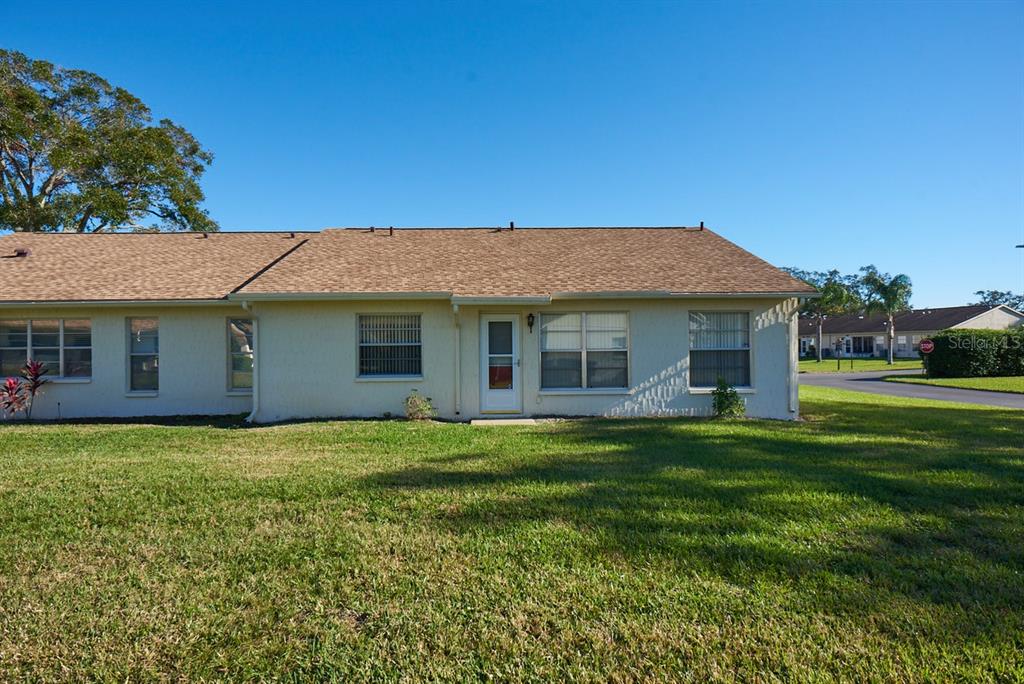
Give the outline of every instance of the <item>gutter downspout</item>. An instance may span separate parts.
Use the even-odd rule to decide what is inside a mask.
[[[461,324],[459,314],[459,303],[452,302],[452,307],[454,322],[454,416],[460,416],[461,412]]]
[[[259,375],[260,358],[258,336],[259,338],[259,322],[257,317],[253,316],[252,320],[253,326],[253,377],[252,400],[252,409],[250,413],[246,418],[246,422],[251,424],[255,422],[259,407],[260,388]],[[242,301],[241,306],[245,311],[252,312],[251,304],[247,301]]]
[[[802,300],[796,298],[795,305],[789,315],[789,319],[787,323],[787,352],[788,362],[787,385],[789,404],[789,411],[795,417],[799,417],[799,398],[798,361],[797,347],[799,337],[797,328],[799,311]]]

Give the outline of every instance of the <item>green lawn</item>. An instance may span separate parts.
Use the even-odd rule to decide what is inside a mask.
[[[845,359],[841,361],[841,366],[837,371],[837,362],[835,358],[823,360],[820,364],[815,360],[799,360],[799,372],[813,373],[860,372],[919,369],[923,368],[921,359],[903,360],[894,360],[894,365],[888,365],[885,359],[853,359],[851,369],[851,359]]]
[[[229,421],[177,425],[45,425],[0,428],[0,681],[265,679],[298,680],[827,681],[1015,680],[1024,676],[1024,412],[802,387],[806,422],[676,420],[576,421],[496,428],[393,422],[323,422],[248,429]]]
[[[1018,393],[1024,394],[1024,376],[1001,377],[963,378],[931,378],[899,376],[885,377],[886,381],[911,383],[979,390]]]

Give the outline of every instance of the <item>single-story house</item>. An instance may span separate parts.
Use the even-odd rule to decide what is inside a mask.
[[[0,238],[0,376],[16,375],[28,358],[46,362],[54,379],[33,411],[39,418],[102,417],[245,413],[256,423],[300,418],[402,415],[404,399],[413,392],[430,398],[440,417],[456,420],[499,415],[583,415],[636,416],[709,414],[715,381],[722,376],[745,396],[748,415],[784,419],[797,417],[797,309],[813,290],[710,230],[702,228],[327,229],[321,232],[68,234],[9,234]]]
[[[915,309],[898,314],[894,317],[895,336],[894,358],[918,358],[919,342],[945,329],[988,329],[1001,330],[1024,325],[1024,314],[1004,305],[970,305],[954,307]],[[886,357],[888,319],[884,314],[863,315],[848,314],[825,319],[822,326],[822,356],[861,357]],[[802,318],[799,323],[801,356],[816,356],[817,322],[812,319]]]

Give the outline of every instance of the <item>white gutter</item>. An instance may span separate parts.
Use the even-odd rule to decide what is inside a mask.
[[[424,299],[436,299],[447,300],[452,297],[450,292],[431,291],[425,292],[395,292],[344,292],[322,293],[232,293],[227,296],[229,300],[272,301],[334,301],[367,300]]]
[[[799,303],[791,313],[787,322],[786,330],[787,350],[787,388],[789,407],[789,413],[798,414],[799,406],[798,356],[797,349],[799,337],[798,321],[799,309]],[[793,336],[796,330],[796,337]]]
[[[259,349],[260,345],[258,340],[259,336],[259,319],[254,315],[252,319],[253,329],[253,376],[252,399],[252,409],[250,413],[246,418],[246,422],[251,423],[255,422],[259,410],[260,390],[260,353]],[[248,311],[252,311],[250,302],[242,301],[242,307]]]
[[[813,298],[820,297],[819,293],[772,292],[768,293],[695,293],[660,291],[582,292],[558,292],[548,296],[463,296],[441,291],[415,292],[394,292],[287,293],[232,293],[221,299],[101,300],[36,300],[0,301],[0,308],[89,307],[103,308],[152,306],[173,307],[203,306],[218,307],[236,306],[241,302],[268,301],[348,301],[414,299],[447,300],[453,303],[472,305],[545,305],[556,299],[653,299],[676,298]]]
[[[749,298],[753,299],[766,298],[776,299],[781,298],[803,297],[812,298],[819,297],[821,293],[793,292],[720,292],[716,293],[708,292],[640,291],[610,291],[606,292],[560,292],[552,293],[551,299],[586,299],[590,298],[599,299],[607,298],[611,299],[684,298],[717,299],[724,298]]]
[[[461,323],[459,315],[459,303],[452,302],[452,307],[454,323],[454,412],[457,417],[461,412]]]
[[[472,296],[452,295],[451,300],[453,304],[478,305],[503,305],[534,304],[545,305],[551,303],[551,297],[547,296]]]
[[[814,298],[819,297],[820,293],[782,291],[774,292],[684,292],[662,291],[612,291],[590,292],[556,292],[549,295],[500,296],[478,295],[456,295],[449,291],[435,291],[413,292],[409,291],[363,292],[343,292],[247,293],[232,293],[227,296],[229,300],[274,301],[307,301],[384,300],[407,299],[438,299],[447,300],[454,304],[477,305],[514,305],[518,304],[545,305],[556,299],[571,299],[694,298]]]
[[[237,306],[237,302],[224,299],[170,300],[152,300],[140,299],[138,300],[72,300],[50,301],[45,300],[37,301],[6,301],[0,300],[0,308],[90,307],[102,308],[123,307],[158,306],[177,307],[202,306],[213,306],[230,307]]]

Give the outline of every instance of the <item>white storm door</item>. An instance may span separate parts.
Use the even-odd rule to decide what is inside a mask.
[[[520,368],[518,316],[504,315],[486,315],[481,317],[481,412],[520,413],[522,409],[520,378]]]

